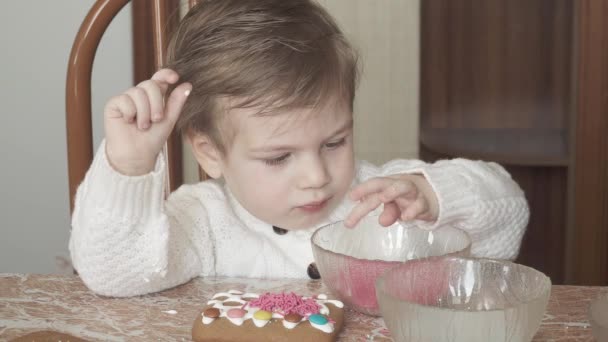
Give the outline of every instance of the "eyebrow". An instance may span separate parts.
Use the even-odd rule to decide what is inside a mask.
[[[266,146],[253,148],[248,151],[254,153],[259,152],[270,152],[287,151],[295,149],[295,146],[283,145],[278,145],[274,146]],[[330,134],[328,140],[332,138],[353,128],[353,119],[352,117],[336,130]]]

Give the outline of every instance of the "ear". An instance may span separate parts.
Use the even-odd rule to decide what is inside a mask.
[[[188,132],[187,137],[191,145],[194,156],[200,166],[209,177],[216,179],[222,177],[222,155],[216,145],[208,135],[198,133]]]

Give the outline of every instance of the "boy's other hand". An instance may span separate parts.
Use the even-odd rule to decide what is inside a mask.
[[[192,87],[190,83],[182,83],[173,90],[165,103],[165,96],[169,86],[178,82],[179,76],[175,71],[168,69],[161,69],[154,74],[150,80],[144,81],[121,94],[110,99],[107,103],[104,110],[104,122],[106,138],[106,155],[111,165],[120,173],[131,176],[143,175],[152,171],[157,157],[171,133],[180,114]]]
[[[354,187],[349,196],[353,201],[359,201],[345,220],[345,225],[350,228],[354,227],[362,218],[382,204],[384,208],[378,220],[381,225],[387,227],[399,220],[407,221],[414,220],[435,221],[438,216],[439,207],[437,198],[430,184],[422,175],[410,174],[401,174],[384,177],[372,178]]]

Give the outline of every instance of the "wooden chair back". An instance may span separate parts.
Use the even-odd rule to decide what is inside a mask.
[[[81,25],[73,44],[70,55],[67,73],[66,90],[66,123],[70,205],[72,211],[77,187],[82,181],[93,159],[92,111],[91,106],[91,82],[92,68],[97,48],[104,33],[113,19],[130,0],[97,0],[89,11]],[[180,4],[178,0],[133,0],[134,16],[137,15],[135,7],[137,1],[140,8],[144,6],[151,10],[143,15],[150,16],[144,21],[152,27],[138,29],[134,24],[134,40],[146,40],[137,35],[152,34],[153,47],[145,47],[154,51],[134,51],[135,58],[153,58],[154,71],[165,63],[165,53],[167,42],[167,30],[170,23],[169,12],[174,5],[173,11]],[[165,154],[168,179],[166,191],[167,194],[181,185],[183,181],[182,168],[182,157],[181,138],[174,132],[165,146]],[[189,0],[189,7],[193,6],[197,1]]]

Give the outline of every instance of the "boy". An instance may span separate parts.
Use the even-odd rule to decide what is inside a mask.
[[[314,268],[310,237],[317,227],[343,219],[351,227],[373,210],[381,210],[380,223],[385,226],[400,220],[416,220],[429,230],[449,223],[468,232],[473,242],[472,251],[475,256],[510,258],[516,257],[529,215],[524,195],[505,170],[495,164],[460,159],[427,164],[417,160],[394,160],[379,168],[353,158],[353,106],[357,76],[357,56],[331,17],[313,0],[210,0],[201,2],[183,18],[169,46],[169,64],[150,79],[109,100],[103,112],[106,136],[77,195],[70,246],[74,266],[87,286],[102,295],[129,296],[158,291],[181,284],[194,277],[212,275],[260,277],[305,277]],[[184,185],[164,200],[162,147],[176,123],[188,138],[197,161],[212,179],[195,185]]]

